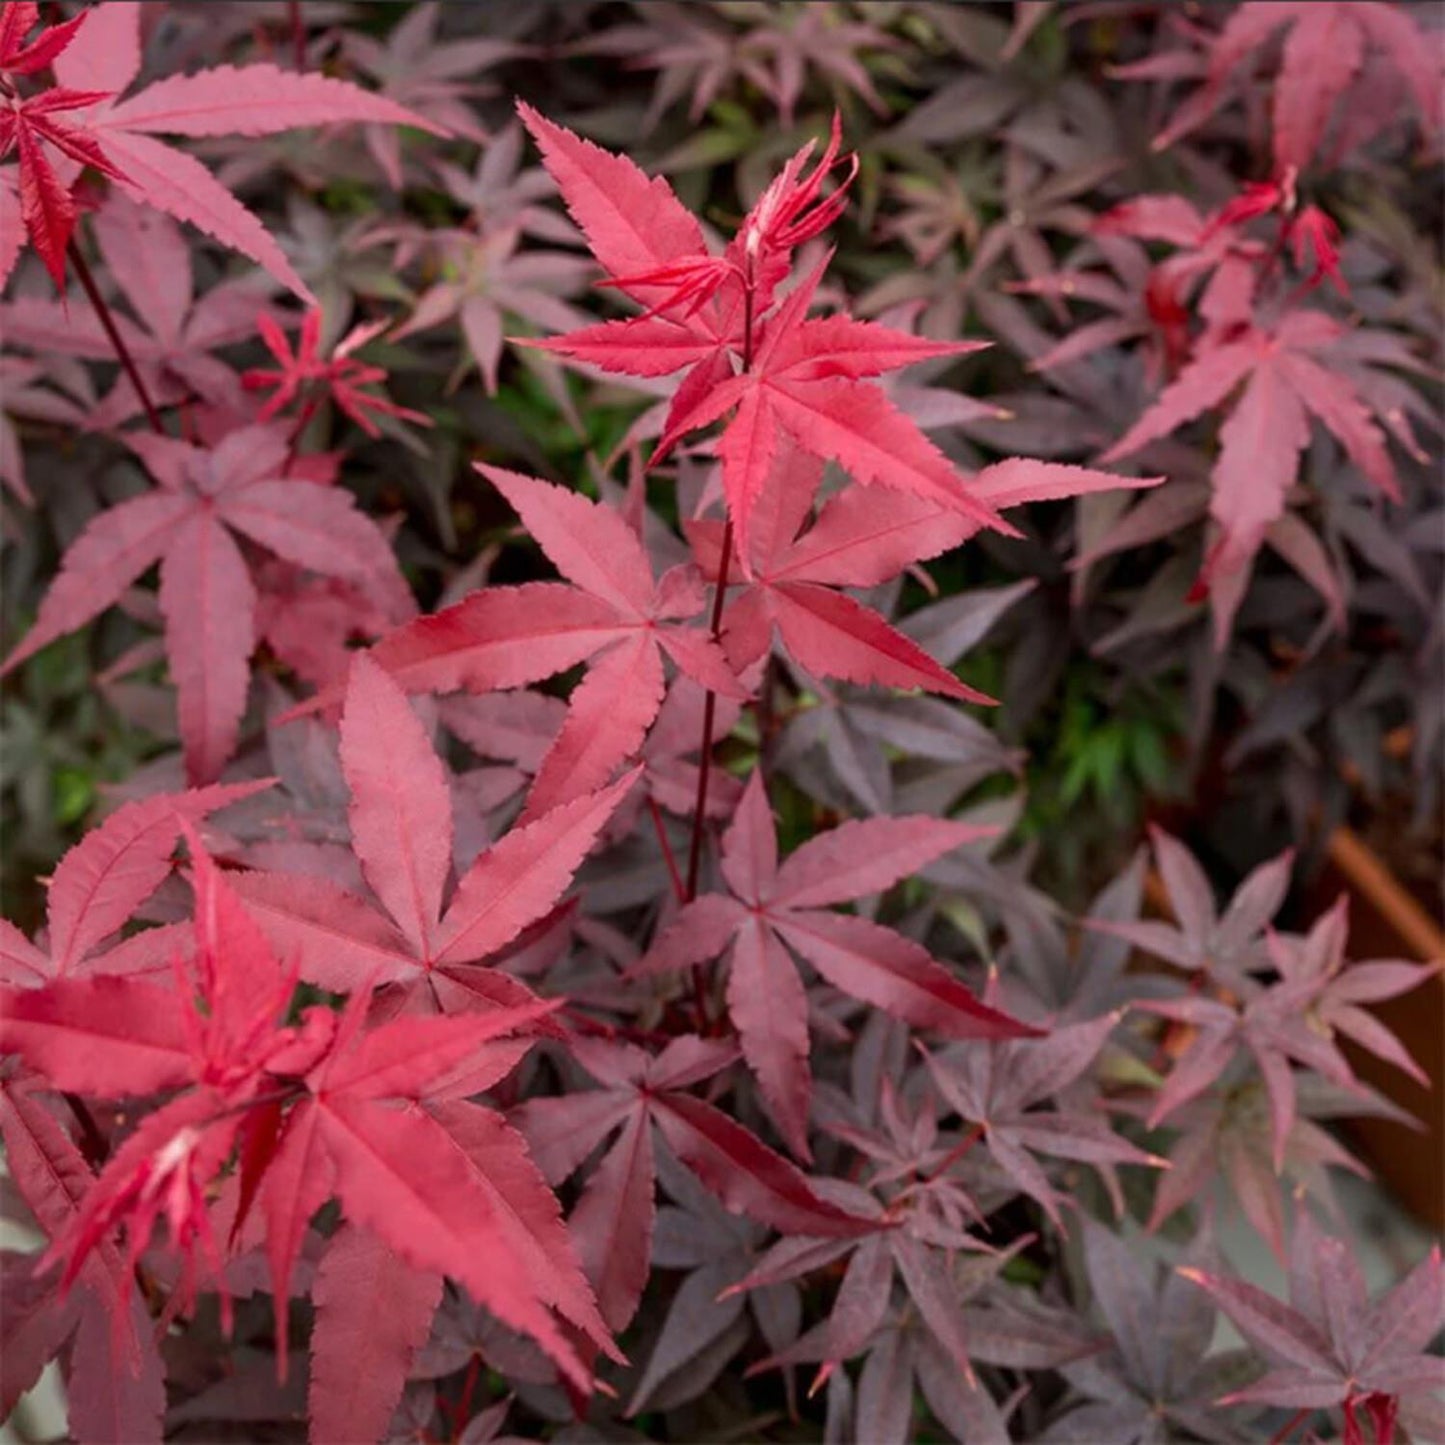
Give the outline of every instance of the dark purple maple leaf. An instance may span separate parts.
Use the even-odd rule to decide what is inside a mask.
[[[655,1215],[655,1132],[726,1209],[787,1233],[840,1238],[868,1232],[877,1225],[824,1199],[795,1167],[714,1106],[683,1092],[736,1061],[737,1049],[729,1043],[686,1035],[676,1037],[654,1058],[635,1046],[579,1036],[569,1042],[578,1061],[604,1088],[527,1101],[512,1113],[544,1175],[555,1187],[573,1174],[600,1143],[616,1135],[588,1180],[569,1221],[605,1319],[619,1333],[632,1320],[648,1277]]]
[[[1112,1131],[1096,1100],[1075,1101],[1067,1091],[1087,1071],[1122,1017],[1121,1010],[1103,1017],[1053,1028],[1045,1037],[990,1038],[984,1044],[926,1055],[930,1074],[943,1100],[964,1120],[978,1128],[992,1161],[1015,1188],[1038,1202],[1055,1224],[1061,1226],[1061,1199],[1035,1155],[1080,1161],[1098,1168],[1118,1212],[1122,1213],[1122,1196],[1112,1170],[1117,1163],[1167,1167],[1167,1161],[1147,1153]],[[997,974],[991,974],[984,1002],[993,1003],[997,996]]]
[[[756,1289],[745,1295],[729,1288],[753,1265],[764,1231],[752,1221],[728,1213],[664,1148],[657,1155],[657,1174],[670,1202],[658,1206],[652,1240],[652,1268],[685,1272],[661,1320],[656,1343],[629,1397],[626,1413],[635,1414],[644,1409],[672,1408],[705,1392],[751,1337],[749,1315],[771,1349],[780,1350],[793,1341],[800,1327],[803,1309],[800,1291],[790,1282]]]
[[[926,1093],[911,1107],[884,1076],[872,1125],[852,1120],[830,1095],[822,1127],[864,1157],[858,1185],[836,1179],[829,1185],[831,1196],[887,1226],[861,1239],[788,1238],[773,1246],[728,1293],[775,1286],[847,1260],[828,1318],[754,1370],[814,1360],[823,1366],[812,1387],[814,1391],[845,1361],[865,1352],[865,1378],[897,1349],[909,1358],[922,1349],[920,1377],[933,1374],[930,1366],[945,1362],[949,1385],[924,1388],[943,1419],[973,1421],[964,1438],[1004,1438],[999,1410],[973,1370],[974,1362],[1018,1369],[1051,1368],[1096,1346],[1060,1313],[999,1285],[998,1277],[1012,1258],[1035,1240],[1022,1234],[1002,1249],[969,1230],[982,1224],[983,1214],[965,1172],[980,1135],[972,1129],[955,1138],[938,1130],[934,1098]]]
[[[1159,1267],[1141,1247],[1086,1217],[1083,1221],[1084,1258],[1091,1294],[1113,1337],[1108,1351],[1059,1365],[1060,1371],[1082,1400],[1056,1420],[1043,1438],[1059,1445],[1084,1445],[1103,1440],[1135,1445],[1158,1439],[1166,1423],[1202,1440],[1222,1442],[1241,1438],[1233,1419],[1219,1420],[1213,1402],[1226,1388],[1251,1374],[1253,1359],[1247,1350],[1210,1355],[1216,1322],[1213,1303],[1190,1285],[1179,1271]],[[1214,1268],[1217,1257],[1208,1227],[1200,1230],[1182,1259],[1182,1268]]]
[[[1195,987],[1185,996],[1142,1001],[1139,1008],[1172,1021],[1182,1029],[1169,1050],[1175,1057],[1150,1114],[1151,1128],[1225,1078],[1237,1077],[1246,1058],[1262,1078],[1271,1108],[1275,1168],[1281,1167],[1296,1114],[1297,1064],[1347,1089],[1359,1087],[1353,1071],[1333,1038],[1338,1031],[1413,1076],[1424,1077],[1396,1039],[1357,1005],[1398,995],[1420,985],[1438,966],[1382,961],[1345,966],[1347,916],[1344,898],[1302,939],[1262,932],[1285,898],[1293,859],[1292,850],[1259,867],[1242,883],[1222,918],[1217,914],[1211,884],[1191,854],[1176,840],[1156,828],[1152,833],[1155,854],[1179,927],[1156,921],[1091,920],[1089,926],[1125,940],[1195,974]],[[1279,977],[1264,983],[1259,976],[1273,969]]]
[[[1445,1432],[1445,1358],[1428,1351],[1445,1322],[1445,1285],[1439,1245],[1404,1279],[1372,1303],[1355,1253],[1346,1241],[1322,1234],[1304,1207],[1297,1211],[1290,1258],[1288,1306],[1245,1280],[1184,1266],[1179,1272],[1206,1292],[1273,1367],[1261,1379],[1224,1396],[1220,1403],[1254,1402],[1307,1411],[1342,1410],[1346,1445],[1390,1445],[1402,1424],[1412,1440],[1439,1439]]]

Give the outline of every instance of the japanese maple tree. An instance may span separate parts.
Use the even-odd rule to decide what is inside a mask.
[[[603,1439],[1310,1440],[1410,1445],[1442,1430],[1438,1250],[1373,1301],[1334,1207],[1331,1176],[1367,1169],[1327,1127],[1339,1115],[1409,1116],[1366,1082],[1365,1054],[1417,1085],[1426,1073],[1372,1010],[1434,980],[1439,964],[1356,956],[1348,905],[1302,910],[1310,838],[1252,837],[1211,856],[1156,825],[1145,847],[1117,821],[1075,898],[1055,891],[1059,851],[1098,839],[1082,794],[1052,817],[1037,751],[1056,703],[1107,791],[1131,687],[1189,667],[1196,705],[1231,687],[1245,702],[1366,638],[1384,656],[1363,692],[1393,699],[1440,642],[1409,631],[1439,581],[1438,512],[1418,499],[1430,361],[1395,270],[1422,264],[1357,194],[1409,128],[1439,126],[1419,11],[1386,4],[1242,5],[1227,12],[941,5],[414,7],[402,16],[327,4],[44,7],[0,7],[0,363],[9,650],[3,817],[46,815],[52,841],[0,927],[0,1115],[7,1217],[32,1243],[0,1251],[0,1414],[58,1362],[70,1436],[82,1442],[228,1437],[448,1441]],[[1231,1274],[1215,1239],[1243,1225],[1290,1262],[1289,1302]],[[1428,756],[1440,729],[1421,712],[1409,744]],[[1144,181],[1146,139],[1174,168]],[[1245,1345],[1213,1347],[1220,1314]]]

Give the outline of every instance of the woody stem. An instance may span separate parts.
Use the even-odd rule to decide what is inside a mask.
[[[697,895],[701,856],[701,847],[709,780],[717,695],[709,689],[704,701],[698,782],[689,848],[686,901],[691,902]],[[730,517],[725,525],[722,543],[722,555],[710,622],[710,636],[714,644],[718,642],[721,632],[721,621],[728,581],[729,562],[733,543],[733,529]]]
[[[141,402],[152,430],[158,435],[166,435],[160,416],[139,374],[133,359],[115,324],[114,318],[74,237],[68,243],[68,253],[80,283],[110,342],[120,364]]]
[[[716,710],[716,695],[710,688],[705,695],[699,758],[699,774],[689,846],[688,869],[684,903],[689,903],[697,897]],[[710,638],[715,645],[719,642],[734,535],[731,514],[726,519],[721,545],[721,556],[710,621]],[[744,308],[742,374],[751,369],[753,351],[754,294],[751,274],[744,279]],[[703,964],[693,968],[694,1007],[699,1030],[704,1032],[709,1022]]]

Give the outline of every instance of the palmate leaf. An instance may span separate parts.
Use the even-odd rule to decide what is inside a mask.
[[[540,1012],[536,1004],[450,1018],[406,1016],[359,1034],[360,1014],[353,1000],[326,1056],[307,1074],[307,1097],[290,1111],[260,1190],[275,1294],[283,1299],[305,1226],[321,1203],[337,1194],[347,1219],[372,1233],[414,1272],[451,1275],[502,1320],[532,1336],[581,1390],[590,1387],[590,1376],[551,1313],[554,1308],[592,1340],[593,1347],[615,1351],[562,1227],[556,1201],[516,1135],[492,1111],[447,1097],[459,1070],[505,1034],[524,1027]],[[406,1276],[406,1296],[417,1295],[417,1316],[432,1290],[425,1280]],[[405,1354],[425,1330],[399,1324],[393,1342]],[[326,1328],[346,1329],[337,1313]],[[391,1375],[391,1384],[399,1391],[403,1375]]]
[[[1445,1359],[1427,1352],[1445,1320],[1445,1283],[1438,1244],[1407,1277],[1371,1306],[1357,1260],[1347,1242],[1322,1234],[1304,1207],[1297,1211],[1290,1258],[1288,1306],[1244,1280],[1184,1266],[1179,1273],[1208,1293],[1246,1338],[1275,1365],[1262,1379],[1225,1397],[1221,1403],[1252,1402],[1297,1409],[1343,1408],[1346,1440],[1363,1442],[1358,1410],[1393,1419],[1397,1411],[1412,1435],[1428,1440],[1445,1416]]]
[[[270,285],[257,286],[255,275],[224,281],[196,297],[190,252],[180,226],[167,215],[143,206],[115,189],[95,216],[92,227],[104,265],[124,294],[131,313],[115,312],[111,317],[151,398],[161,408],[192,394],[239,411],[242,403],[240,382],[233,369],[211,352],[253,337],[259,314],[267,314]],[[0,307],[8,343],[39,352],[110,361],[115,353],[103,327],[84,294],[71,294],[61,301],[34,295],[19,296]],[[142,410],[142,402],[128,378],[122,373],[96,409],[84,418],[87,428],[102,430],[119,425]]]
[[[418,1008],[448,1010],[471,1006],[481,997],[514,1004],[533,998],[526,986],[499,971],[476,967],[553,909],[609,817],[635,781],[636,769],[601,791],[585,793],[510,832],[478,857],[446,897],[453,842],[452,802],[446,772],[398,682],[366,653],[354,660],[341,718],[341,765],[351,796],[352,843],[368,885],[382,906],[323,881],[267,871],[238,875],[235,885],[278,950],[295,957],[303,977],[329,988],[351,991],[368,980],[399,985]]]
[[[130,1296],[126,1261],[117,1246],[105,1242],[84,1263],[74,1293],[62,1300],[54,1271],[38,1276],[34,1267],[38,1256],[27,1258],[23,1285],[7,1269],[4,1311],[5,1362],[0,1368],[0,1409],[9,1412],[49,1359],[73,1337],[64,1368],[72,1389],[73,1429],[79,1438],[145,1439],[158,1435],[165,1402],[163,1368],[143,1305]],[[64,1236],[74,1225],[95,1176],[54,1113],[30,1086],[7,1081],[0,1089],[0,1123],[10,1175],[43,1230],[52,1240]],[[20,1292],[45,1328],[41,1337],[13,1335]]]
[[[1342,327],[1319,311],[1290,309],[1271,327],[1249,326],[1240,338],[1223,341],[1208,332],[1199,352],[1142,417],[1100,459],[1114,462],[1169,434],[1188,421],[1222,405],[1242,386],[1220,433],[1220,450],[1213,470],[1210,514],[1222,535],[1209,553],[1195,589],[1197,596],[1241,573],[1285,512],[1285,496],[1297,477],[1300,455],[1310,439],[1310,418],[1320,421],[1373,486],[1391,500],[1400,500],[1400,484],[1372,408],[1344,371],[1330,368],[1331,351],[1346,337]],[[1216,645],[1222,648],[1232,622],[1233,606],[1221,606],[1216,617]]]
[[[939,1095],[963,1120],[981,1126],[990,1153],[1014,1187],[1036,1200],[1058,1227],[1062,1225],[1061,1200],[1034,1154],[1089,1163],[1098,1167],[1118,1212],[1122,1212],[1122,1197],[1111,1166],[1125,1163],[1164,1168],[1168,1161],[1150,1155],[1114,1132],[1095,1106],[1084,1105],[1068,1097],[1070,1089],[1089,1068],[1122,1017],[1122,1009],[1095,1019],[1056,1027],[1044,1037],[994,1037],[982,1048],[971,1051],[955,1048],[925,1058]],[[997,992],[997,974],[991,974],[984,1001],[992,1003]]]
[[[194,961],[170,989],[128,977],[62,978],[43,987],[9,991],[0,1025],[0,1047],[21,1056],[51,1088],[106,1098],[184,1090],[145,1118],[111,1156],[52,1242],[52,1256],[66,1260],[64,1286],[108,1258],[110,1229],[125,1225],[131,1254],[120,1276],[123,1307],[136,1263],[163,1208],[187,1261],[198,1248],[220,1266],[204,1193],[239,1141],[242,1149],[238,1230],[253,1198],[260,1205],[276,1302],[278,1357],[284,1371],[289,1284],[307,1225],[317,1209],[335,1194],[348,1220],[371,1231],[413,1271],[452,1275],[501,1319],[534,1337],[579,1390],[590,1388],[590,1374],[552,1313],[556,1311],[599,1350],[615,1350],[563,1228],[557,1203],[517,1136],[496,1114],[463,1100],[507,1074],[526,1050],[525,1036],[552,1007],[526,994],[454,1018],[405,1014],[367,1029],[362,1025],[371,990],[356,990],[340,1019],[326,1007],[310,1008],[294,1028],[283,1023],[296,976],[283,973],[261,931],[190,833],[196,896]],[[377,1258],[415,1308],[396,1320],[388,1354],[371,1379],[378,1412],[405,1378],[396,1361],[424,1332],[437,1287]],[[395,745],[406,703],[374,665],[382,691],[362,700],[359,725]],[[331,1414],[328,1341],[343,1316],[326,1310],[319,1389]],[[398,834],[371,816],[361,824],[367,848],[396,846]],[[367,773],[364,788],[384,794],[384,783]]]
[[[348,1223],[332,1237],[318,1270],[312,1294],[317,1314],[312,1340],[308,1406],[313,1440],[376,1439],[383,1435],[405,1383],[413,1354],[425,1342],[443,1291],[443,1276],[413,1269],[374,1234]]]
[[[938,857],[985,833],[972,825],[925,817],[857,821],[808,841],[778,868],[774,827],[760,776],[754,773],[724,841],[723,874],[732,895],[706,894],[683,908],[638,965],[639,972],[665,971],[705,962],[731,946],[733,975],[728,988],[729,1009],[747,1062],[758,1077],[765,1101],[791,1149],[801,1158],[809,1158],[806,1126],[812,1081],[807,1066],[806,999],[781,944],[807,960],[829,983],[914,1025],[958,1038],[1016,1037],[1036,1031],[983,1003],[918,944],[866,919],[823,911],[826,905],[881,891]]]
[[[1280,30],[1287,30],[1273,95],[1274,154],[1277,171],[1303,170],[1317,160],[1327,124],[1336,111],[1348,112],[1348,124],[1366,136],[1392,117],[1372,115],[1369,89],[1357,86],[1367,59],[1387,65],[1403,83],[1428,135],[1440,124],[1441,103],[1431,41],[1407,12],[1387,4],[1311,3],[1259,3],[1255,0],[1233,11],[1220,31],[1206,40],[1207,66],[1203,87],[1179,106],[1171,123],[1155,138],[1154,148],[1161,149],[1198,127],[1218,109],[1242,68],[1256,69],[1261,55]]]
[[[285,476],[289,448],[283,431],[250,425],[232,431],[212,448],[168,438],[135,434],[128,438],[160,486],[98,514],[73,542],[29,632],[0,669],[1,676],[56,639],[79,628],[118,601],[127,588],[158,561],[161,575],[160,602],[189,780],[198,784],[212,781],[236,748],[255,642],[255,586],[236,538],[246,537],[298,566],[352,583],[394,621],[402,621],[416,609],[383,532],[357,508],[350,492]]]
[[[214,786],[127,803],[89,833],[57,864],[47,895],[48,953],[28,941],[10,924],[0,919],[0,982],[30,988],[52,979],[168,969],[176,941],[174,929],[166,927],[135,935],[127,943],[96,953],[100,946],[114,936],[170,874],[172,854],[184,820],[196,824],[205,816],[264,790],[268,782]]]
[[[822,475],[822,463],[784,436],[756,505],[749,577],[729,602],[724,615],[723,644],[739,673],[767,654],[775,632],[791,659],[818,677],[908,689],[919,688],[961,701],[988,703],[993,700],[963,683],[915,640],[839,588],[875,586],[960,544],[980,530],[977,521],[937,502],[873,489],[849,488],[826,499],[812,524],[803,529]],[[988,505],[1000,508],[1132,485],[1132,480],[1080,467],[1012,460],[984,468],[970,484]],[[696,520],[683,524],[700,566],[712,577],[720,571],[723,530],[716,521]],[[732,577],[743,571],[736,537]],[[1140,479],[1138,486],[1155,486],[1157,479]]]
[[[658,376],[691,367],[678,387],[652,463],[656,464],[684,435],[731,416],[718,443],[728,514],[735,530],[742,573],[754,576],[753,515],[783,439],[811,457],[839,462],[856,480],[903,494],[894,501],[923,500],[969,524],[1012,534],[1016,531],[870,378],[921,361],[972,352],[979,342],[941,343],[842,315],[812,321],[805,318],[827,258],[773,310],[775,286],[786,274],[793,247],[837,218],[848,181],[820,200],[822,179],[838,160],[838,123],[827,151],[813,170],[804,174],[811,145],[794,155],[749,214],[724,257],[709,255],[698,230],[662,179],[647,180],[628,159],[612,155],[522,107],[521,111],[565,200],[613,282],[649,310],[643,317],[591,327],[537,344],[572,359],[635,375]]]
[[[618,766],[639,751],[663,700],[663,656],[708,690],[739,700],[746,694],[717,644],[692,622],[706,602],[701,587],[680,568],[656,581],[640,541],[613,510],[560,487],[504,469],[479,465],[478,469],[507,497],[567,582],[481,588],[448,609],[392,631],[370,654],[406,693],[514,689],[587,661],[589,674],[573,692],[562,728],[542,759],[523,814],[524,823],[597,790],[613,776]],[[335,698],[325,692],[306,706],[308,712]]]
[[[790,1234],[847,1239],[876,1230],[877,1222],[851,1213],[824,1199],[795,1167],[718,1108],[682,1091],[715,1075],[738,1058],[735,1045],[682,1034],[652,1059],[635,1046],[605,1043],[581,1035],[571,1041],[578,1060],[605,1087],[557,1098],[532,1098],[513,1112],[546,1179],[555,1186],[571,1176],[598,1145],[617,1135],[591,1177],[569,1222],[610,1326],[621,1331],[634,1316],[647,1278],[647,1262],[652,1258],[656,1161],[653,1131],[726,1209]]]

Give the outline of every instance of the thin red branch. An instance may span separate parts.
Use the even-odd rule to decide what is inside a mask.
[[[1283,1445],[1283,1443],[1296,1427],[1308,1420],[1314,1411],[1307,1407],[1296,1412],[1270,1439],[1269,1445]]]
[[[647,804],[675,895],[680,904],[688,901],[685,887],[666,831],[663,817],[655,799],[649,794]]]
[[[166,435],[160,416],[140,376],[133,359],[117,328],[111,311],[100,291],[80,248],[72,237],[68,247],[69,256],[81,285],[109,340],[120,364],[140,400],[152,430],[158,435]]]

